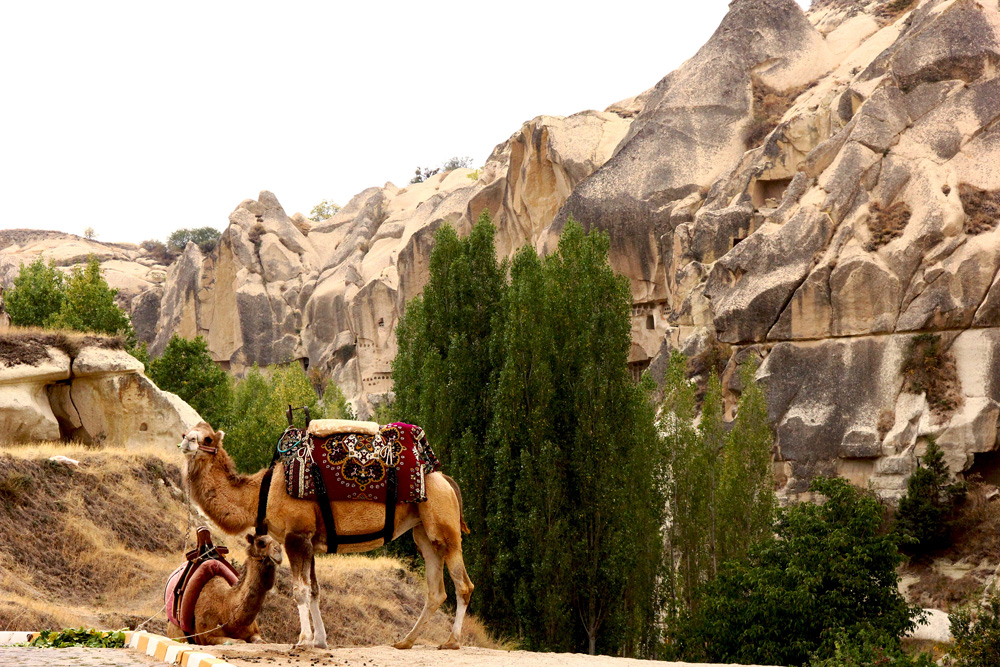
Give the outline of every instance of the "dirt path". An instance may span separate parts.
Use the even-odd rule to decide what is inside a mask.
[[[522,651],[503,651],[470,647],[464,647],[457,651],[440,651],[430,646],[416,646],[408,651],[398,650],[389,646],[336,648],[321,650],[292,649],[289,645],[266,644],[262,645],[239,645],[209,648],[209,652],[239,667],[493,667],[650,667],[654,665],[665,667],[669,665],[699,667],[692,663],[671,663],[566,653],[537,653]]]
[[[20,647],[0,647],[0,666],[9,667],[139,667],[163,666],[163,664],[135,651],[120,649],[72,648],[46,649]]]

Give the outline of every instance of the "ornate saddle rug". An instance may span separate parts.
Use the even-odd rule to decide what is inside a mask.
[[[440,468],[440,464],[430,447],[421,428],[410,424],[394,423],[379,427],[373,422],[346,422],[339,420],[314,420],[306,430],[289,428],[278,443],[278,455],[284,466],[287,491],[291,497],[316,500],[316,493],[311,464],[318,464],[330,501],[362,500],[385,503],[392,476],[390,470],[395,469],[397,502],[417,503],[426,501],[425,475]]]
[[[228,550],[222,546],[217,547],[212,544],[208,527],[199,527],[197,533],[199,546],[186,555],[187,561],[176,569],[168,578],[164,593],[165,605],[169,622],[179,627],[187,636],[195,632],[195,605],[202,590],[209,580],[216,576],[222,576],[231,587],[238,582],[238,572],[223,556]]]

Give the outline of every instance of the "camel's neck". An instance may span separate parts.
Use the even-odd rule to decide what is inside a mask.
[[[267,592],[274,586],[276,575],[276,564],[269,558],[248,558],[243,575],[235,586],[229,591],[232,614],[228,625],[239,627],[246,627],[255,620],[261,609]]]
[[[264,471],[251,476],[239,474],[232,459],[220,446],[216,454],[210,454],[198,451],[190,461],[188,472],[193,498],[212,520],[228,534],[235,534],[248,529],[255,525],[260,487]]]

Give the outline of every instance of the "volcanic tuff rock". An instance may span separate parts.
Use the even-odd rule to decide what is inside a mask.
[[[777,437],[777,474],[787,493],[801,493],[815,474],[837,472],[897,496],[929,437],[938,438],[954,471],[974,467],[977,453],[996,450],[1000,400],[1000,239],[996,224],[1000,213],[1000,20],[996,3],[980,0],[817,0],[807,15],[793,0],[734,0],[720,28],[696,55],[649,90],[600,112],[533,119],[495,150],[479,173],[459,169],[404,188],[389,185],[360,192],[334,218],[318,223],[287,215],[270,192],[238,206],[216,252],[204,257],[193,245],[171,266],[167,280],[136,291],[130,302],[137,331],[160,352],[171,334],[205,335],[216,360],[238,372],[249,364],[299,362],[333,377],[364,414],[371,397],[390,391],[395,325],[407,301],[426,283],[433,232],[448,223],[464,234],[482,210],[490,211],[498,227],[498,253],[507,257],[525,242],[549,252],[569,216],[610,233],[613,265],[629,278],[634,299],[632,370],[660,372],[671,348],[708,358],[722,353],[730,409],[740,391],[733,372],[738,359],[761,358],[760,377],[766,380]],[[9,247],[0,269],[32,250],[23,239]]]
[[[75,334],[14,332],[0,334],[0,423],[6,440],[17,442],[71,439],[87,443],[107,442],[114,444],[175,446],[179,435],[200,422],[199,414],[175,395],[158,389],[143,373],[143,365],[117,346],[114,340]]]

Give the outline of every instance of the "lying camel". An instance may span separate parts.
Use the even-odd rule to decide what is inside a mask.
[[[262,607],[267,592],[274,586],[277,566],[283,561],[281,544],[269,536],[257,536],[247,535],[247,561],[242,575],[237,583],[232,586],[221,576],[215,576],[204,585],[195,603],[193,642],[199,645],[214,645],[239,640],[251,643],[263,643],[256,619]],[[168,622],[167,637],[185,642],[186,636],[183,630],[172,622]]]
[[[462,518],[460,490],[454,480],[439,471],[425,476],[427,502],[396,504],[393,540],[411,530],[426,565],[427,594],[422,612],[411,631],[393,646],[400,649],[411,648],[421,629],[446,598],[443,576],[446,563],[455,586],[457,602],[454,624],[449,639],[438,648],[459,649],[463,619],[474,587],[466,572],[462,551],[462,531],[469,532]],[[269,534],[284,542],[293,578],[293,593],[298,606],[300,621],[299,645],[326,648],[326,633],[319,609],[319,586],[316,576],[314,553],[326,551],[326,535],[318,504],[314,501],[292,498],[288,494],[280,461],[274,471],[269,491],[266,516]],[[236,534],[254,527],[263,470],[251,476],[239,474],[232,459],[222,447],[224,431],[215,432],[207,422],[201,422],[184,435],[179,447],[188,457],[188,477],[194,499],[206,514],[223,530],[230,534]],[[331,506],[338,533],[349,535],[369,534],[382,529],[386,508],[380,503],[366,501],[332,501]],[[366,551],[382,546],[382,538],[365,543],[340,545],[340,552]]]

